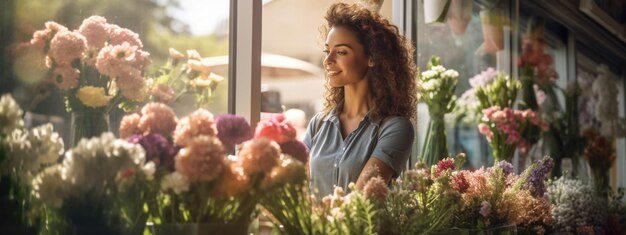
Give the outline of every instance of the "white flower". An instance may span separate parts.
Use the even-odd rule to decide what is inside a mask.
[[[190,184],[189,182],[184,176],[177,172],[175,172],[168,175],[164,176],[162,181],[161,184],[161,190],[166,191],[170,189],[172,189],[176,194],[180,194],[189,190],[189,186]]]
[[[422,72],[422,80],[425,80],[430,79],[438,75],[439,74],[435,71],[431,70],[427,70],[427,71]]]
[[[23,121],[22,117],[23,115],[23,111],[12,97],[11,95],[5,94],[0,97],[0,135],[7,135],[13,132],[13,130],[23,127]]]
[[[446,68],[440,65],[436,65],[438,66],[433,66],[430,70],[436,71],[438,73],[442,73],[447,70],[446,69]]]
[[[449,69],[451,70],[446,70],[446,71],[442,73],[442,77],[445,78],[455,78],[459,76],[459,73],[457,71],[453,70]]]
[[[8,148],[7,157],[0,168],[0,173],[5,173],[14,169],[18,172],[21,180],[26,183],[30,183],[33,177],[45,166],[56,162],[64,150],[64,146],[63,141],[57,133],[53,131],[53,127],[50,123],[34,128],[29,132],[19,129],[14,130],[12,134],[6,138],[6,143]]]
[[[67,182],[64,182],[62,175],[62,170],[59,164],[55,166],[46,168],[45,170],[38,175],[32,181],[33,192],[35,196],[47,205],[58,208],[63,204],[63,199],[67,193]]]
[[[155,164],[153,161],[149,161],[149,162],[145,164],[142,168],[142,170],[149,180],[152,180],[154,176],[154,174],[156,170]]]
[[[432,91],[436,90],[440,87],[442,82],[438,79],[432,79],[427,81],[422,85],[422,89],[425,91]]]
[[[63,163],[63,177],[73,184],[71,192],[79,195],[83,192],[93,189],[106,191],[108,186],[112,186],[120,172],[128,171],[128,169],[134,169],[134,172],[140,171],[145,161],[145,152],[140,145],[127,142],[127,141],[115,138],[112,133],[107,132],[98,137],[87,139],[82,139],[75,148],[67,152]]]

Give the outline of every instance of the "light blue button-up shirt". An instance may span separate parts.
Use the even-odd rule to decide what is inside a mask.
[[[316,114],[310,121],[303,141],[310,151],[310,177],[312,190],[320,197],[332,194],[335,186],[342,186],[345,192],[349,192],[348,186],[350,182],[356,182],[362,170],[370,157],[375,157],[393,169],[395,179],[402,171],[411,153],[412,144],[414,139],[414,130],[413,125],[407,117],[395,117],[385,118],[382,124],[382,128],[378,130],[381,120],[371,120],[368,114],[361,121],[356,129],[344,139],[342,138],[340,122],[337,112],[335,110],[325,116],[321,113]]]

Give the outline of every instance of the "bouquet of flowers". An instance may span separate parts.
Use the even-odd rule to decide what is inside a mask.
[[[32,199],[30,181],[46,167],[56,162],[58,158],[64,151],[63,141],[50,123],[29,130],[23,128],[22,111],[10,95],[3,95],[0,99],[0,144],[0,204],[3,209],[0,214],[3,219],[2,224],[6,223],[25,228],[37,223],[36,213],[31,211],[35,203]]]
[[[587,144],[583,152],[583,155],[587,161],[592,172],[592,179],[595,186],[596,195],[606,199],[609,191],[610,191],[609,184],[609,177],[608,173],[616,158],[616,152],[614,142],[610,139],[606,138],[598,133],[595,129],[586,129],[583,131],[583,135],[587,140]]]
[[[143,232],[147,216],[143,210],[143,203],[147,196],[145,187],[152,178],[155,169],[152,163],[145,164],[145,151],[138,145],[114,137],[112,133],[107,132],[98,137],[81,140],[78,145],[66,153],[62,163],[51,166],[47,168],[33,179],[32,183],[35,195],[44,205],[43,210],[46,216],[46,224],[43,228],[44,232],[67,234],[75,233],[80,234],[96,233],[117,234],[137,234]]]
[[[454,95],[459,75],[457,71],[448,69],[440,65],[440,59],[434,56],[428,64],[428,70],[421,73],[420,81],[421,83],[421,97],[428,106],[429,110],[430,119],[425,141],[422,150],[421,159],[428,165],[433,165],[439,160],[448,157],[447,140],[444,119],[444,115],[450,112],[454,109],[456,102],[456,98]]]
[[[482,122],[478,126],[479,132],[486,137],[492,149],[494,158],[496,162],[503,160],[507,161],[511,161],[516,147],[520,153],[526,155],[530,148],[531,142],[523,137],[522,133],[526,132],[530,128],[540,128],[544,132],[549,130],[548,124],[539,118],[535,112],[530,109],[522,110],[514,110],[508,107],[503,109],[497,106],[493,106],[483,110],[483,117]]]
[[[50,71],[49,81],[65,93],[67,111],[75,113],[73,120],[73,135],[71,144],[75,145],[81,138],[96,136],[103,132],[108,131],[108,120],[106,116],[112,108],[119,107],[130,110],[145,98],[148,92],[143,70],[149,63],[149,53],[142,50],[143,46],[138,34],[128,29],[107,22],[106,18],[99,16],[91,16],[83,21],[77,30],[70,30],[64,26],[52,21],[45,23],[46,28],[35,32],[30,41],[30,45],[43,51],[45,55],[46,65]]]
[[[455,109],[455,113],[464,120],[469,123],[477,123],[480,119],[482,115],[481,112],[480,103],[476,96],[476,90],[480,87],[485,87],[491,84],[495,80],[499,73],[493,68],[490,67],[480,73],[469,79],[469,83],[471,88],[465,91],[462,95],[457,101],[457,104]]]
[[[464,170],[457,173],[459,178],[463,178],[466,183],[466,189],[461,195],[462,207],[455,215],[455,226],[459,228],[479,229],[483,230],[500,227],[504,225],[514,225],[523,231],[538,234],[543,234],[551,228],[553,221],[551,215],[551,204],[545,195],[547,187],[545,183],[549,176],[553,163],[552,159],[548,157],[534,163],[520,175],[516,175],[511,164],[502,160],[492,167],[479,169],[475,171]]]
[[[179,99],[186,94],[191,94],[195,95],[197,108],[206,107],[209,103],[217,86],[224,78],[212,72],[208,64],[202,61],[202,58],[196,50],[188,50],[186,56],[174,48],[170,48],[169,53],[170,57],[165,65],[159,69],[159,72],[152,81],[150,93],[151,100],[167,104],[171,104]],[[186,58],[186,62],[180,61]]]
[[[582,234],[587,234],[590,230],[593,234],[594,228],[602,228],[606,226],[606,222],[607,208],[605,203],[599,198],[595,196],[595,192],[594,187],[579,180],[561,177],[550,184],[548,188],[548,195],[553,205],[552,214],[555,221],[555,230],[559,232]]]

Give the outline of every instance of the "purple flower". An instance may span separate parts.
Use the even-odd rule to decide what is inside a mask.
[[[514,169],[512,164],[504,160],[498,163],[498,166],[502,169],[506,176],[507,175],[513,173]]]
[[[281,149],[282,153],[283,153],[287,154],[300,161],[304,164],[306,164],[308,160],[308,151],[306,147],[301,141],[295,140],[291,140],[280,144]]]
[[[245,118],[238,115],[226,114],[216,117],[216,124],[218,132],[217,136],[222,143],[226,152],[233,152],[235,145],[243,142],[252,138],[254,134],[253,130],[248,122]]]
[[[174,146],[162,135],[153,133],[144,136],[142,135],[134,135],[128,138],[128,142],[140,144],[144,149],[146,153],[146,161],[153,161],[157,166],[162,165],[166,167],[169,171],[174,171],[174,158],[180,148]]]
[[[498,74],[498,71],[491,67],[490,67],[483,71],[479,74],[475,75],[474,77],[469,79],[469,82],[472,88],[480,87],[484,87],[490,84],[494,80],[495,80]]]
[[[481,204],[481,208],[480,209],[479,214],[486,218],[487,217],[488,217],[491,212],[491,206],[489,202],[485,201],[484,200]]]
[[[534,197],[542,197],[547,191],[546,187],[545,182],[552,170],[554,163],[551,157],[546,156],[541,160],[536,163],[537,164],[532,170],[532,171],[528,177],[525,188],[529,190]]]

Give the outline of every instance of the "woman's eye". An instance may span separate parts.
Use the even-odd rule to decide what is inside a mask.
[[[324,55],[325,54],[329,54],[330,51],[328,50],[323,50]]]
[[[336,54],[342,55],[346,55],[348,53],[345,51],[340,51]]]

